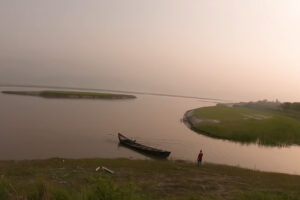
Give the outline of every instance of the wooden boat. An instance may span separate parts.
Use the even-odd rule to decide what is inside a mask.
[[[138,143],[134,140],[132,140],[126,137],[120,133],[118,133],[118,136],[120,144],[124,145],[130,148],[145,154],[157,157],[163,158],[167,158],[170,154],[171,152],[158,149],[151,147],[146,146]]]

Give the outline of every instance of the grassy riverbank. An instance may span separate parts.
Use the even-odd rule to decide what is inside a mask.
[[[19,95],[23,95],[36,96],[48,98],[59,98],[84,99],[129,99],[136,98],[135,96],[131,95],[118,94],[104,93],[89,92],[73,91],[62,91],[56,90],[58,91],[52,90],[49,90],[45,91],[2,91],[2,93],[6,94]]]
[[[300,119],[299,121],[300,112],[293,112],[292,116],[291,113],[284,110],[269,110],[255,109],[243,107],[232,107],[221,105],[216,106],[200,108],[187,112],[185,116],[191,127],[195,131],[212,137],[231,140],[246,143],[257,143],[264,145],[283,146],[295,144],[300,145]]]
[[[203,163],[205,164],[198,168],[195,164],[181,161],[162,161],[140,160],[116,159],[88,159],[66,160],[56,159],[29,161],[22,161],[18,162],[10,161],[0,161],[0,199],[14,199],[49,200],[53,199],[62,200],[88,200],[101,199],[105,200],[122,199],[127,200],[156,199],[174,200],[193,199],[267,199],[300,199],[300,176],[289,175],[274,173],[267,173],[227,166]],[[105,166],[115,171],[114,175],[94,170],[99,166]]]

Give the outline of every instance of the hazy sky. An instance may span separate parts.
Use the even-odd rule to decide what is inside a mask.
[[[178,94],[239,100],[278,99],[284,101],[300,101],[300,0],[184,0],[180,1],[172,0],[109,0],[105,1],[95,0],[0,0],[0,82],[7,83],[41,84],[144,91],[173,93]]]

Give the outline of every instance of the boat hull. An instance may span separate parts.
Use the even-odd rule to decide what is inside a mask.
[[[118,136],[120,144],[134,150],[142,153],[148,155],[159,158],[167,158],[170,154],[172,152],[166,151],[165,151],[151,147],[143,145],[138,143],[133,140],[130,139],[119,133]]]

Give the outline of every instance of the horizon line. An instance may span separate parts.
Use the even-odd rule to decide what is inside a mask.
[[[115,92],[131,94],[147,95],[156,96],[163,96],[170,97],[185,98],[202,100],[206,100],[210,102],[215,101],[214,103],[223,103],[227,101],[229,101],[228,100],[213,98],[203,97],[191,96],[172,94],[163,93],[147,92],[136,91],[122,90],[105,89],[101,88],[90,88],[78,87],[58,86],[45,85],[17,84],[0,84],[0,87],[19,87],[38,88],[57,89],[62,89],[81,90],[92,90],[96,91]]]

